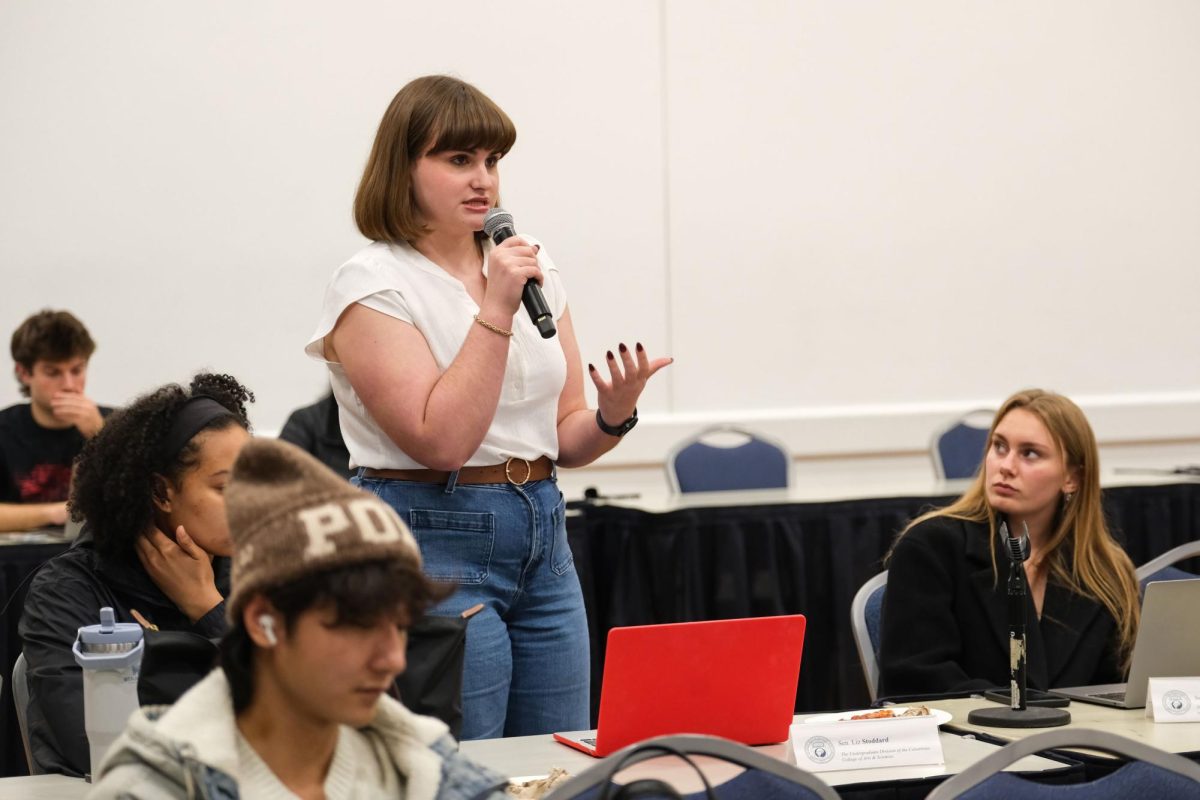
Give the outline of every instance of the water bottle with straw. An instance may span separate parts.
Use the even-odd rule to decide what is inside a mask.
[[[100,609],[100,624],[80,627],[72,649],[75,659],[82,669],[85,727],[89,743],[91,771],[95,774],[112,744],[124,729],[128,718],[138,708],[137,679],[144,648],[142,626],[136,623],[117,623],[111,606]]]

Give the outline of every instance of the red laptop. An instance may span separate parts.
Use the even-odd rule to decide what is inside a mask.
[[[554,733],[555,740],[595,757],[603,757],[627,745],[655,736],[678,734],[711,734],[754,746],[785,741],[793,717],[806,621],[803,615],[780,616],[613,628],[608,636],[597,730]]]

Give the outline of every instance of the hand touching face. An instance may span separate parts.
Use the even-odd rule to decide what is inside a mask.
[[[29,390],[35,420],[45,427],[57,428],[78,427],[85,437],[91,438],[103,423],[97,405],[85,395],[88,361],[86,357],[74,357],[60,361],[38,360],[28,370],[18,363],[16,370],[18,378]]]

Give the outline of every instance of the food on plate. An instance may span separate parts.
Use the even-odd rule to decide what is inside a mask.
[[[910,706],[901,712],[896,709],[890,708],[885,708],[859,714],[853,715],[848,719],[853,720],[870,720],[925,716],[931,716],[930,708],[923,706]]]
[[[519,800],[535,800],[542,797],[552,789],[570,778],[570,773],[558,767],[553,767],[546,777],[510,784],[507,789],[508,795]]]

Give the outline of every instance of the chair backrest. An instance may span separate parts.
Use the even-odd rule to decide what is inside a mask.
[[[1064,728],[1037,734],[1008,744],[936,787],[926,800],[948,800],[952,798],[979,800],[1018,797],[1030,800],[1085,797],[1099,800],[1153,795],[1157,800],[1173,800],[1177,798],[1197,798],[1200,782],[1200,765],[1185,758],[1112,733],[1095,730]],[[1069,747],[1105,751],[1134,761],[1090,784],[1045,785],[1031,782],[1001,771],[1021,758],[1040,752]]]
[[[878,653],[880,638],[880,620],[888,573],[884,571],[874,576],[861,586],[854,596],[851,607],[851,622],[857,649],[872,703],[877,697],[879,672],[878,665]]]
[[[762,435],[732,426],[712,426],[677,445],[668,455],[666,462],[667,479],[673,493],[688,492],[786,488],[790,485],[791,459],[786,447]],[[722,439],[732,439],[735,443],[730,447],[711,442]]]
[[[974,475],[983,458],[987,442],[987,437],[994,411],[979,409],[968,413],[934,433],[931,445],[931,456],[936,477],[941,480],[951,480],[969,478]]]
[[[12,693],[20,732],[26,756],[28,768],[31,775],[41,774],[41,770],[37,768],[32,755],[29,738],[27,716],[29,701],[29,694],[26,679],[26,660],[22,651],[18,656],[14,664],[12,678]]]
[[[688,763],[684,764],[671,764],[670,771],[680,775],[680,767],[688,774],[693,769],[700,771],[690,759],[694,756],[703,756],[731,763],[745,769],[727,782],[712,787],[717,798],[760,798],[766,796],[795,798],[799,800],[837,800],[839,795],[819,778],[795,766],[738,743],[712,736],[679,735],[653,738],[624,748],[588,768],[554,789],[544,800],[572,800],[581,796],[600,797],[615,775],[631,765],[650,759],[674,754]],[[651,795],[638,794],[637,796],[670,796],[665,793],[656,792]]]
[[[1200,556],[1200,539],[1176,547],[1147,562],[1136,569],[1136,576],[1143,591],[1147,583],[1164,580],[1181,580],[1197,578],[1199,576],[1174,567],[1171,565],[1186,559]]]

